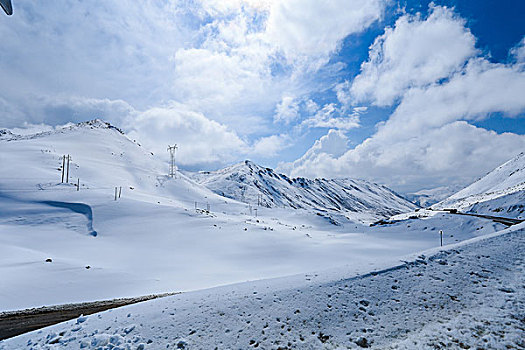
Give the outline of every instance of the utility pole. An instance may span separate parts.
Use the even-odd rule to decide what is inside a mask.
[[[441,230],[439,231],[440,235],[440,245],[443,246],[443,231]]]
[[[169,146],[168,144],[168,148],[167,150],[170,154],[170,164],[169,173],[168,175],[173,178],[175,175],[175,153],[178,148],[176,143],[174,146]]]
[[[66,183],[69,183],[69,168],[70,160],[70,156],[68,153],[67,158],[67,168]]]
[[[61,182],[62,183],[64,183],[65,166],[65,155],[63,155],[62,160],[63,161],[62,163]]]
[[[77,180],[77,191],[79,191],[79,186],[80,188],[79,184],[80,186],[79,177]]]

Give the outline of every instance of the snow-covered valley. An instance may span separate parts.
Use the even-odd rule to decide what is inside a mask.
[[[323,274],[306,274],[285,278],[246,283],[188,293],[125,307],[70,321],[0,342],[0,349],[29,348],[40,349],[60,347],[114,349],[185,349],[230,348],[249,349],[347,349],[358,348],[395,349],[416,349],[523,348],[523,289],[525,264],[522,256],[525,225],[466,242],[406,257],[404,262],[386,263],[369,273],[366,268],[360,271],[348,267],[333,270]]]
[[[21,136],[4,131],[0,137],[0,273],[0,311],[168,292],[188,292],[179,296],[130,307],[132,316],[124,318],[124,309],[90,317],[87,324],[77,327],[74,322],[57,326],[69,329],[54,343],[76,347],[80,345],[110,347],[114,338],[122,346],[159,348],[183,340],[201,349],[211,342],[221,348],[255,346],[308,348],[354,346],[362,329],[359,322],[340,327],[338,322],[362,311],[349,312],[346,307],[365,295],[373,295],[375,306],[365,320],[393,320],[400,316],[390,304],[394,297],[370,292],[374,285],[368,272],[394,266],[422,251],[439,247],[441,229],[445,246],[499,232],[506,227],[483,218],[458,216],[437,210],[421,210],[385,187],[357,180],[332,181],[290,180],[266,168],[262,182],[277,191],[260,193],[249,189],[252,182],[235,182],[231,169],[218,173],[210,189],[181,173],[172,178],[166,175],[168,165],[114,127],[97,120],[45,133]],[[35,333],[0,344],[0,348],[48,346],[56,337]],[[319,305],[329,302],[326,295],[342,288],[341,281],[350,280],[358,282],[350,300],[333,301],[327,310]],[[387,328],[365,337],[374,344],[386,344],[384,339],[407,340],[406,336],[392,338],[393,328]],[[497,206],[523,203],[522,191],[489,199],[498,201]],[[232,194],[229,199],[216,193],[227,172],[224,190],[235,188],[244,190],[242,199]],[[392,278],[412,290],[417,285],[411,274],[401,276],[398,270]],[[69,183],[62,183],[63,155],[70,154]],[[261,175],[261,168],[252,163],[244,162],[251,170],[245,176]],[[389,224],[369,226],[378,219],[389,219],[391,214],[397,214]],[[276,327],[264,324],[274,317],[287,321]],[[118,314],[117,326],[106,332],[108,320]],[[293,201],[280,202],[274,199],[288,191]],[[430,327],[429,320],[441,313],[424,317],[421,327]],[[511,233],[512,241],[522,246],[518,233]],[[410,300],[407,293],[401,303],[415,302],[423,297]],[[438,303],[449,306],[450,300],[441,296]],[[270,306],[259,315],[258,304]],[[506,243],[500,238],[494,238],[503,249]],[[432,260],[437,273],[446,273]],[[390,285],[381,284],[376,287],[390,291]],[[489,202],[483,202],[489,212],[494,213]],[[280,307],[283,316],[271,316]],[[236,166],[237,175],[248,168]],[[199,332],[204,326],[209,323],[209,332]],[[297,181],[307,184],[289,189]],[[301,320],[292,312],[301,309]],[[329,200],[337,208],[324,206]],[[223,321],[215,313],[228,315]],[[177,322],[172,320],[169,316],[177,315]],[[160,323],[171,325],[163,329]],[[419,262],[415,269],[424,268]]]

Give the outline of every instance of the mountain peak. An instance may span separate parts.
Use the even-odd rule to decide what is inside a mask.
[[[109,129],[118,131],[121,135],[125,133],[119,128],[115,126],[114,126],[108,122],[98,118],[95,119],[78,123],[71,126],[68,128],[92,128]]]

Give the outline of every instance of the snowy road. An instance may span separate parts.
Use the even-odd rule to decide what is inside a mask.
[[[129,298],[125,298],[73,304],[66,304],[8,312],[0,312],[0,340],[5,339],[34,330],[79,317],[81,315],[89,315],[95,313],[122,306],[176,294],[174,293],[167,293],[165,294],[158,294]]]
[[[451,214],[458,215],[470,216],[488,219],[493,221],[497,223],[501,223],[510,226],[518,224],[524,222],[525,220],[512,218],[501,217],[497,216],[493,216],[478,214],[469,213],[455,212],[451,212]]]
[[[321,276],[306,276],[241,284],[189,293],[129,306],[90,316],[85,320],[72,321],[31,333],[0,343],[0,349],[30,348],[46,348],[53,342],[56,346],[135,349],[140,348],[228,349],[233,348],[291,349],[394,348],[418,349],[422,348],[445,349],[466,348],[523,348],[525,264],[523,254],[525,243],[524,224],[500,234],[458,245],[441,252],[436,250],[389,269],[349,278],[337,278],[324,282]]]

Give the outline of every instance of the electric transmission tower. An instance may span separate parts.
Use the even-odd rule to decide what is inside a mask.
[[[175,175],[175,153],[178,148],[176,143],[174,146],[168,146],[168,148],[167,150],[170,154],[170,159],[169,176],[173,178]]]

